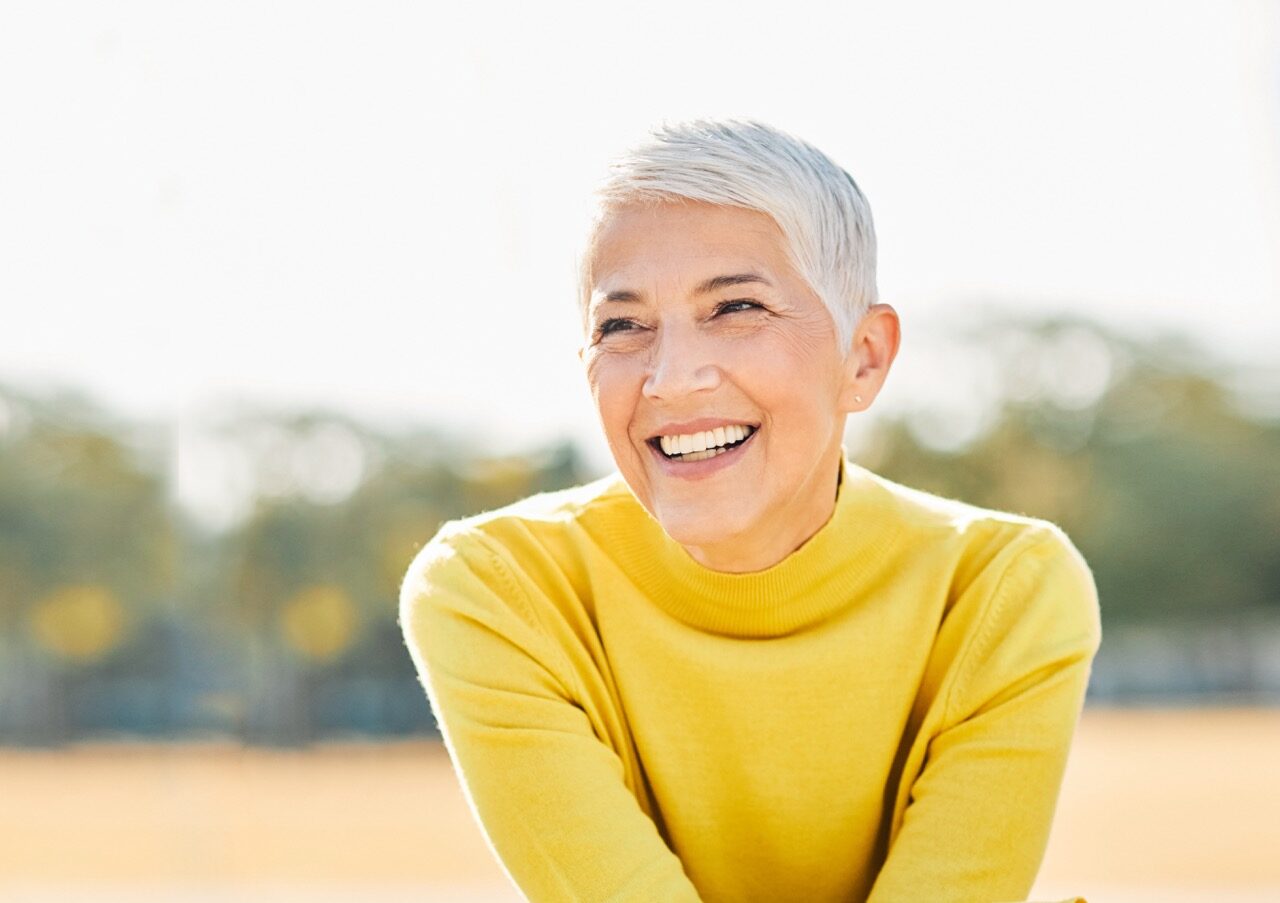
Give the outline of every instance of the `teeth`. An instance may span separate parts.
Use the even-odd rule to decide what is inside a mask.
[[[702,460],[726,453],[729,449],[721,448],[715,448],[689,454],[682,457],[681,461],[690,462]]]
[[[662,451],[668,455],[679,455],[691,456],[685,460],[700,460],[705,457],[710,457],[723,450],[717,447],[743,440],[750,433],[750,429],[740,424],[716,428],[712,430],[680,435],[660,436],[659,443]]]

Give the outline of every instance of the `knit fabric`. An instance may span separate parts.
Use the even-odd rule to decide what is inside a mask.
[[[618,474],[445,524],[417,555],[402,584],[399,615],[404,637],[469,803],[503,869],[530,901],[734,901],[991,903],[1026,899],[1042,860],[1070,746],[1101,634],[1096,586],[1087,564],[1061,528],[1046,520],[986,509],[903,486],[849,461],[843,448],[835,509],[825,525],[785,559],[761,572],[727,573],[705,568],[664,532]]]

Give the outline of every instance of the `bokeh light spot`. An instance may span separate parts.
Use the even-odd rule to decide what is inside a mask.
[[[123,606],[108,588],[94,584],[76,584],[59,587],[36,603],[29,613],[29,624],[33,637],[41,647],[63,658],[78,661],[90,661],[100,658],[118,645],[123,636],[126,618]]]
[[[280,612],[280,626],[283,637],[290,647],[308,659],[323,661],[334,659],[350,647],[354,639],[358,621],[356,609],[346,592],[339,587],[331,585],[314,585],[303,588],[289,600]]]

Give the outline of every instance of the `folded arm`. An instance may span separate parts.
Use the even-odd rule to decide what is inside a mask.
[[[1101,638],[1096,587],[1088,567],[1065,535],[1056,530],[1047,531],[1018,552],[992,593],[978,627],[960,657],[946,705],[943,725],[930,742],[923,768],[911,788],[910,801],[867,903],[921,900],[975,903],[1025,899],[1033,884],[1044,854],[1071,743],[1081,710],[1093,659]]]
[[[400,625],[470,805],[492,850],[513,882],[533,903],[659,901],[699,901],[699,896],[679,862],[624,782],[624,766],[615,752],[596,736],[586,712],[575,700],[575,678],[540,626],[528,591],[482,537],[468,535],[432,542],[417,558],[400,590]]]

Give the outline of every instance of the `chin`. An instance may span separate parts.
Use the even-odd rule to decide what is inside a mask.
[[[655,517],[669,536],[681,545],[698,547],[715,546],[730,541],[745,532],[740,512],[726,512],[717,514],[703,510],[683,514],[679,509],[656,512]]]

